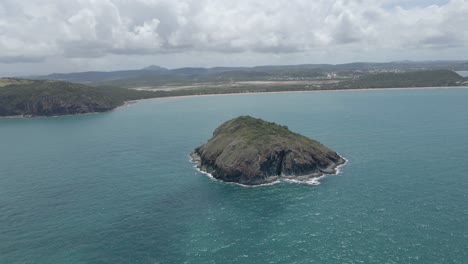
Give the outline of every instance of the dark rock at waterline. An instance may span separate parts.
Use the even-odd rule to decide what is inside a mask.
[[[293,132],[284,126],[247,116],[242,116],[225,122],[214,131],[213,136],[207,143],[195,149],[191,155],[194,161],[198,163],[198,168],[210,174],[217,179],[228,182],[233,182],[248,185],[256,185],[270,183],[282,179],[292,179],[304,181],[327,174],[336,174],[338,166],[345,163],[344,159],[335,152],[318,142]]]

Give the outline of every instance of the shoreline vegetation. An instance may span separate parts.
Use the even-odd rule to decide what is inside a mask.
[[[332,82],[326,81],[313,85],[302,82],[293,83],[280,81],[263,83],[258,85],[251,84],[238,86],[230,84],[206,86],[194,86],[194,88],[175,88],[167,90],[154,88],[144,89],[132,89],[109,86],[100,86],[96,87],[82,84],[51,80],[35,80],[12,78],[0,78],[0,118],[22,118],[62,116],[106,112],[122,108],[142,100],[149,100],[165,98],[178,98],[200,96],[231,95],[266,93],[336,92],[352,91],[437,89],[468,88],[466,79],[451,70],[431,70],[415,72],[369,74],[355,80],[340,81]]]

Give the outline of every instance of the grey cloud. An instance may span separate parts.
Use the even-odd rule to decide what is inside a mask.
[[[21,63],[37,63],[44,62],[45,58],[43,57],[30,57],[20,56],[2,57],[0,55],[0,63],[8,64]]]
[[[335,28],[333,37],[334,43],[341,44],[347,44],[357,42],[361,39],[362,34],[360,30],[358,25],[352,19],[350,14],[346,13],[342,13],[339,18],[336,19],[338,23]]]

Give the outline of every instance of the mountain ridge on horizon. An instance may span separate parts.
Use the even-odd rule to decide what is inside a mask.
[[[54,73],[46,75],[34,76],[25,76],[28,78],[42,80],[46,79],[66,81],[81,83],[98,83],[128,79],[143,78],[150,76],[211,76],[231,74],[236,75],[245,75],[250,76],[254,75],[271,76],[282,73],[299,73],[303,76],[305,72],[310,73],[325,73],[345,71],[361,71],[384,70],[404,70],[435,69],[468,70],[468,60],[448,60],[426,61],[418,61],[404,60],[402,61],[378,62],[355,62],[339,64],[301,64],[279,65],[242,66],[236,67],[223,66],[209,67],[183,67],[170,69],[157,65],[150,65],[139,69],[108,71],[89,71],[65,73]]]

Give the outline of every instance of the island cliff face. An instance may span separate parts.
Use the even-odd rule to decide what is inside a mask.
[[[255,185],[269,183],[282,179],[292,179],[300,181],[306,181],[324,174],[335,174],[337,166],[345,163],[344,159],[335,152],[316,141],[290,131],[287,127],[248,116],[242,116],[225,122],[214,131],[213,136],[207,143],[195,149],[191,156],[194,162],[197,162],[199,169],[210,174],[217,179],[228,182],[233,182],[248,185]]]

